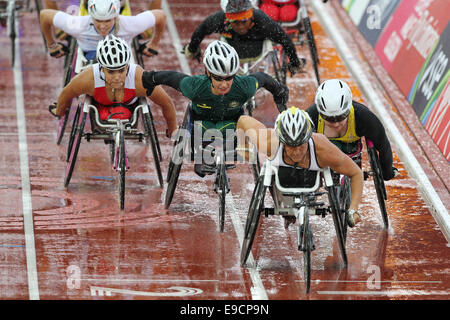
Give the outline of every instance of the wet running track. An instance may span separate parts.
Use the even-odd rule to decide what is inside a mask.
[[[10,43],[3,28],[0,32],[0,227],[0,299],[138,299],[243,300],[260,299],[281,300],[382,299],[448,299],[450,284],[449,245],[418,190],[418,184],[412,179],[394,150],[394,164],[400,171],[400,176],[386,183],[388,195],[387,205],[391,227],[384,230],[372,181],[366,181],[361,207],[363,221],[349,233],[347,242],[348,268],[342,267],[331,217],[311,217],[317,249],[312,253],[312,276],[311,293],[305,294],[302,255],[296,248],[296,226],[285,230],[281,217],[262,217],[252,252],[254,261],[246,267],[240,267],[240,246],[249,203],[253,191],[252,172],[247,163],[230,170],[231,192],[227,197],[227,214],[224,234],[218,231],[218,196],[214,193],[212,177],[200,178],[194,174],[192,164],[184,163],[171,208],[166,210],[163,204],[165,191],[159,187],[150,149],[138,142],[127,141],[131,169],[127,173],[125,212],[118,209],[116,175],[109,163],[108,147],[101,142],[83,140],[72,181],[67,189],[63,187],[67,134],[60,146],[55,144],[57,122],[48,112],[48,104],[56,100],[61,89],[63,60],[49,57],[44,51],[38,23],[34,13],[24,13],[20,20],[20,57],[14,69],[10,67]],[[189,71],[193,74],[203,73],[203,68],[196,62],[184,63],[177,54],[180,45],[188,42],[194,29],[206,16],[219,9],[218,1],[171,0],[163,2],[169,21],[157,58],[145,58],[146,69]],[[350,84],[356,100],[366,101],[311,9],[311,18],[321,59],[320,72],[322,80],[341,77]],[[289,104],[305,108],[312,104],[316,85],[312,67],[309,62],[307,72],[287,79],[291,94]],[[164,136],[165,124],[158,107],[153,107],[163,155],[162,169],[165,176],[173,142]],[[273,124],[277,111],[269,94],[260,94],[259,99],[264,101],[254,114],[268,125]],[[187,100],[174,90],[166,88],[176,104],[178,122],[181,123]],[[145,1],[132,1],[133,12],[146,9]],[[412,145],[416,144],[401,121],[396,122]],[[298,46],[296,51],[310,61],[308,48]],[[203,49],[218,35],[210,35],[202,45]],[[448,190],[439,190],[440,194],[448,194]],[[369,166],[365,155],[364,166]]]

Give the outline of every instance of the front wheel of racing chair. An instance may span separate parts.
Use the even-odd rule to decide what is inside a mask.
[[[171,156],[168,167],[167,179],[167,186],[165,200],[165,208],[168,209],[172,201],[178,180],[179,175],[181,170],[182,162],[184,158],[186,148],[189,143],[190,136],[187,129],[188,124],[190,120],[190,103],[186,109],[182,124],[179,126],[171,154]]]
[[[141,104],[147,107],[142,109],[142,119],[145,132],[146,144],[150,145],[155,163],[155,167],[157,172],[158,180],[161,187],[165,186],[164,185],[164,180],[162,174],[160,163],[162,159],[159,144],[159,142],[155,128],[153,118],[151,111],[150,106],[146,103],[145,98],[141,98]]]
[[[6,14],[7,34],[11,41],[11,67],[14,67],[15,61],[15,50],[16,30],[16,26],[17,14],[16,5],[14,0],[9,0],[7,4],[6,10]]]
[[[74,70],[76,61],[77,53],[76,54],[77,48],[76,38],[71,37],[69,44],[68,54],[64,58],[64,67],[63,88],[70,82],[72,78],[75,74]],[[71,108],[70,107],[66,109],[65,115],[60,118],[58,122],[57,139],[57,145],[59,145],[62,141],[67,124],[69,117]]]
[[[124,210],[125,200],[125,176],[127,168],[126,167],[126,159],[125,142],[125,138],[124,129],[121,125],[119,136],[119,145],[117,149],[118,152],[116,161],[117,161],[118,180],[119,202],[120,210]]]
[[[84,132],[84,128],[87,116],[87,112],[83,112],[83,106],[80,104],[78,107],[77,113],[79,113],[78,120],[75,124],[74,122],[75,128],[73,131],[73,138],[67,161],[66,171],[65,175],[64,186],[67,188],[70,182],[75,165],[79,149]]]
[[[389,222],[386,207],[385,201],[387,200],[387,195],[385,187],[383,175],[382,174],[380,162],[378,154],[374,146],[372,141],[366,139],[366,143],[371,169],[372,170],[366,174],[372,176],[374,184],[376,191],[378,202],[383,220],[386,230],[389,226]]]
[[[261,213],[264,209],[264,200],[267,187],[264,184],[264,175],[261,175],[258,179],[255,186],[250,202],[248,214],[245,228],[244,233],[244,238],[242,246],[241,255],[241,266],[245,265],[250,254],[252,246],[256,233]]]

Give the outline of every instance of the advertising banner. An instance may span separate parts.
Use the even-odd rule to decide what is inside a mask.
[[[419,0],[414,7],[414,12],[408,19],[400,30],[400,35],[404,40],[401,47],[392,63],[389,73],[400,89],[403,94],[407,97],[415,80],[425,61],[446,27],[450,17],[450,1],[446,0]]]
[[[419,0],[404,0],[400,2],[391,19],[385,27],[376,44],[375,51],[386,71],[390,71],[392,63],[396,57],[405,40],[401,32],[401,30],[405,24],[409,19],[410,16],[415,14],[414,8]]]
[[[363,35],[374,48],[384,28],[390,19],[400,2],[400,0],[371,0],[366,9],[358,25],[358,28]]]
[[[425,127],[442,152],[446,159],[450,162],[450,92],[450,85],[448,77],[449,73],[447,73],[447,79],[444,87],[440,95],[432,107],[428,117],[427,118],[425,123]]]
[[[415,80],[408,96],[408,100],[423,123],[425,122],[432,106],[443,89],[448,79],[450,46],[450,22],[431,52],[422,67]]]

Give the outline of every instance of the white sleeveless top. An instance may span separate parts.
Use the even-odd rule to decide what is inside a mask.
[[[58,10],[53,19],[53,23],[55,27],[76,38],[79,46],[83,52],[92,51],[96,50],[98,42],[104,38],[98,33],[93,24],[92,18],[90,15],[82,16],[73,16],[67,13]],[[134,16],[127,16],[119,15],[119,30],[117,36],[123,39],[131,46],[132,39],[141,33],[155,26],[156,20],[154,14],[150,11],[146,11]],[[114,29],[109,33],[114,33]]]
[[[319,166],[317,160],[315,150],[315,146],[314,141],[311,137],[308,142],[309,146],[310,162],[309,168],[305,168],[308,170],[314,171],[318,171],[322,170]],[[287,164],[285,162],[283,158],[283,154],[284,148],[282,144],[280,143],[276,154],[272,160],[271,158],[272,165],[279,167],[279,166],[296,168],[295,167],[295,166]]]

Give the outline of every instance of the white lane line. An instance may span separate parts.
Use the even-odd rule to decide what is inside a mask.
[[[22,201],[24,221],[25,245],[29,296],[30,300],[39,300],[39,294],[35,247],[32,208],[31,193],[29,172],[27,139],[23,89],[19,37],[15,38],[15,51],[14,78],[16,102],[17,121],[18,131],[18,139],[20,159],[21,186],[22,188]],[[19,35],[17,18],[16,21],[15,27],[16,31],[16,35]]]
[[[186,74],[191,75],[191,71],[189,65],[185,56],[181,52],[182,46],[178,32],[172,15],[170,9],[169,5],[166,0],[162,0],[162,8],[166,15],[167,26],[172,39],[173,39],[173,45],[175,49],[177,56],[181,66],[182,72]]]
[[[378,117],[383,124],[390,139],[394,143],[399,156],[408,169],[408,173],[416,180],[423,196],[425,200],[430,207],[430,212],[440,227],[449,244],[450,242],[450,216],[448,212],[420,164],[417,160],[383,104],[383,100],[377,92],[378,91],[367,77],[359,62],[359,60],[350,49],[342,35],[339,28],[330,12],[331,8],[320,1],[309,1],[322,26],[335,44],[340,56],[343,60],[357,82],[359,87],[368,99]]]
[[[167,25],[171,36],[173,40],[173,44],[177,54],[183,73],[191,75],[191,71],[189,65],[185,56],[180,53],[182,47],[178,33],[168,4],[166,0],[162,0],[162,7],[167,17]],[[261,278],[257,269],[253,267],[248,268],[253,286],[251,294],[254,300],[268,300],[267,293],[263,285]],[[225,197],[228,204],[229,211],[240,246],[242,247],[244,231],[235,208],[231,192]],[[248,264],[254,265],[251,253],[248,259]]]

